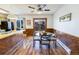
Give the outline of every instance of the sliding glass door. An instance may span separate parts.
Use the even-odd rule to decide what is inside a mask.
[[[33,23],[34,27],[34,30],[37,31],[45,31],[47,26],[47,18],[34,18],[34,25]]]
[[[24,28],[23,25],[23,20],[17,20],[17,30],[22,30]]]

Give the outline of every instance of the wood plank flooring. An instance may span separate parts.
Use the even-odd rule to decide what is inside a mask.
[[[22,34],[14,34],[14,35],[7,37],[3,39],[0,39],[0,55],[2,55],[5,54],[7,51],[11,50],[16,44],[18,44],[20,41],[22,42],[23,41],[23,37],[22,37],[23,35]],[[21,41],[22,40],[22,41]],[[19,45],[18,46],[19,46]]]
[[[51,43],[51,49],[48,49],[47,46],[42,46],[42,48],[39,48],[39,42],[36,42],[35,47],[33,47],[33,38],[31,37],[24,38],[24,37],[20,35],[21,39],[18,43],[4,54],[5,55],[66,55],[67,54],[63,48],[58,45],[57,48],[54,48],[52,43],[54,42]],[[17,36],[17,38],[18,38],[18,37]]]

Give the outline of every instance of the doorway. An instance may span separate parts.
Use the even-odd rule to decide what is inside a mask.
[[[34,24],[33,25],[34,31],[45,31],[47,27],[47,18],[34,18],[33,21]]]

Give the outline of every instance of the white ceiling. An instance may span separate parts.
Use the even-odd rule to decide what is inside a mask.
[[[31,13],[32,9],[28,8],[28,5],[36,7],[36,4],[0,4],[0,8],[4,9],[5,10],[9,11],[10,14],[22,15],[31,14],[38,14],[36,13],[32,13],[32,11]],[[47,7],[52,11],[45,11],[41,14],[54,14],[57,10],[63,6],[63,4],[47,4]]]

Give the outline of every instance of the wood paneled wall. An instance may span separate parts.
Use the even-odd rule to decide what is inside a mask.
[[[48,28],[47,27],[46,32],[49,32],[54,33],[54,30],[52,28]]]
[[[33,29],[26,29],[23,33],[27,35],[25,36],[32,36],[34,31]]]
[[[79,38],[66,33],[64,33],[60,31],[54,29],[54,33],[55,33],[57,38],[58,38],[71,49],[71,54],[74,54],[72,55],[77,54],[79,55]]]
[[[32,36],[34,31],[34,29],[26,29],[23,33],[27,35],[28,36]],[[46,32],[50,32],[53,33],[55,31],[51,28],[47,28],[46,31]]]

